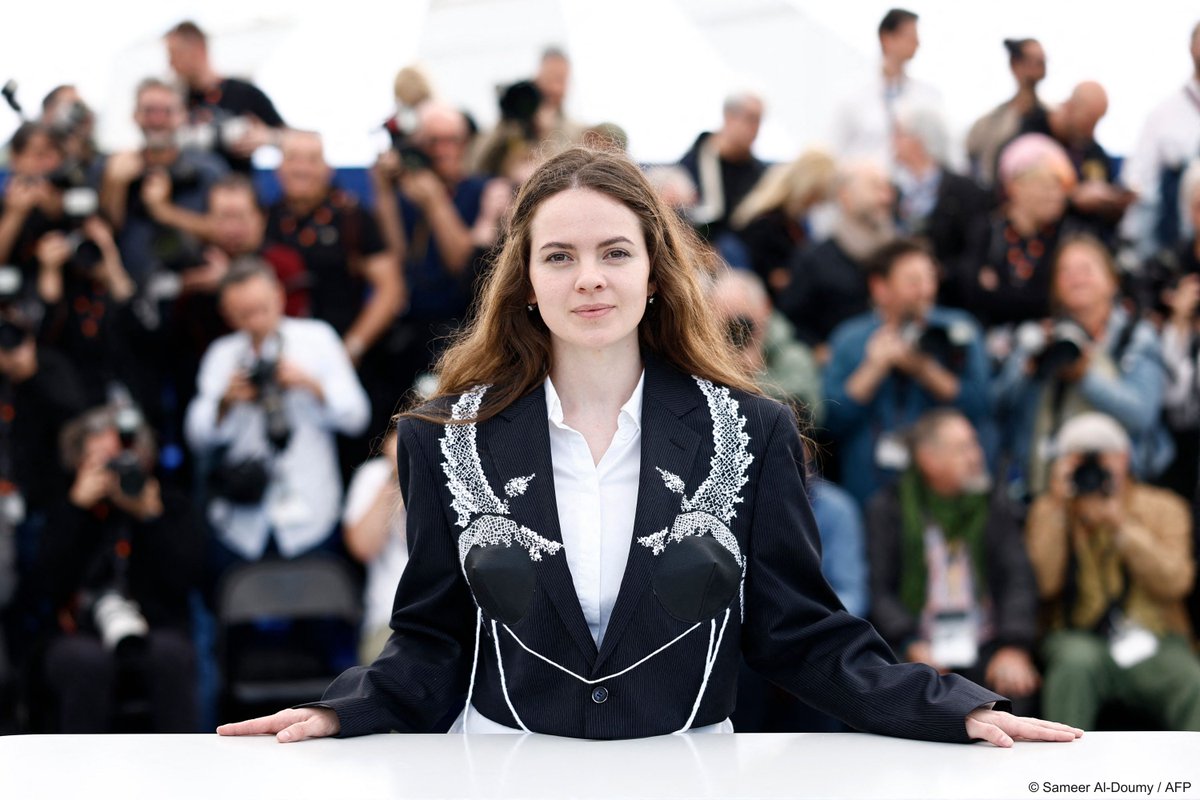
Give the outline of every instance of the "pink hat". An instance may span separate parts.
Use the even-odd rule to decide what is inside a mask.
[[[1028,133],[1020,136],[1011,141],[1003,150],[999,160],[998,173],[1001,183],[1006,185],[1025,174],[1039,170],[1047,170],[1061,181],[1065,190],[1069,191],[1074,188],[1076,181],[1075,170],[1066,152],[1060,144],[1049,136],[1039,133]]]

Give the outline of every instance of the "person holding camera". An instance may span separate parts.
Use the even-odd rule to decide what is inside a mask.
[[[101,208],[116,230],[122,255],[135,281],[140,285],[148,275],[171,260],[171,255],[183,248],[189,240],[180,240],[184,232],[191,237],[204,229],[205,204],[211,185],[229,169],[214,154],[180,146],[179,135],[185,120],[183,101],[176,89],[161,80],[149,78],[142,81],[136,89],[134,119],[144,138],[141,149],[113,154],[105,164],[100,192]]]
[[[6,698],[6,688],[38,632],[41,622],[30,590],[36,546],[45,528],[47,515],[67,489],[56,454],[59,429],[86,408],[81,387],[73,366],[61,355],[38,345],[29,319],[11,301],[15,291],[0,291],[0,704]],[[19,278],[14,267],[0,267],[0,289],[11,290]],[[7,710],[0,705],[0,728]]]
[[[874,310],[842,322],[830,336],[831,357],[826,370],[826,425],[838,445],[841,462],[841,483],[863,507],[878,489],[894,480],[908,465],[907,453],[900,432],[932,407],[947,405],[960,409],[977,428],[989,423],[988,367],[978,326],[966,312],[934,306],[938,290],[937,267],[928,247],[919,240],[899,239],[882,247],[869,262],[868,282]]]
[[[327,322],[284,317],[284,292],[272,267],[257,258],[235,260],[221,284],[220,308],[234,332],[216,340],[203,356],[197,381],[197,394],[189,406],[185,426],[187,439],[197,456],[209,462],[209,496],[207,516],[217,536],[214,566],[218,574],[236,561],[256,561],[270,552],[290,559],[323,546],[334,546],[342,494],[335,434],[358,435],[368,423],[369,404],[340,339]]]
[[[1151,713],[1171,730],[1200,730],[1200,661],[1189,645],[1189,622],[1182,601],[1194,584],[1196,566],[1192,550],[1192,520],[1186,503],[1174,493],[1138,482],[1131,473],[1131,440],[1122,425],[1110,416],[1093,411],[1068,420],[1056,438],[1056,456],[1047,490],[1032,503],[1026,526],[1027,546],[1050,629],[1042,645],[1045,671],[1042,699],[1044,713],[1072,725],[1092,726],[1103,706],[1114,701]]]
[[[269,97],[255,85],[243,80],[221,76],[213,67],[209,58],[207,34],[192,21],[183,21],[171,28],[164,37],[171,69],[187,88],[186,105],[189,123],[193,132],[236,172],[248,175],[252,172],[252,155],[260,146],[278,143],[279,135],[285,124]]]
[[[914,424],[908,438],[913,463],[896,484],[883,489],[872,498],[867,513],[871,621],[896,653],[907,661],[929,664],[940,672],[954,671],[1010,698],[1020,713],[1031,713],[1040,678],[1032,659],[1036,630],[1037,590],[1022,538],[1020,512],[1002,491],[993,491],[979,438],[969,420],[954,408],[937,408],[924,413]]]
[[[23,123],[10,142],[12,174],[6,187],[3,210],[0,214],[0,262],[11,262],[21,268],[23,281],[49,306],[62,297],[62,267],[69,263],[101,267],[114,284],[112,288],[125,298],[132,292],[118,252],[107,246],[113,239],[108,227],[99,216],[97,194],[66,160],[61,140],[48,128],[38,123]]]
[[[401,140],[379,167],[380,181],[398,186],[397,207],[404,240],[404,283],[408,293],[408,306],[398,338],[404,345],[397,364],[396,384],[408,388],[419,373],[427,372],[446,335],[464,319],[473,290],[477,253],[495,243],[496,230],[493,225],[489,240],[481,241],[474,229],[485,209],[485,198],[491,189],[511,198],[511,187],[506,182],[466,173],[469,132],[467,120],[460,111],[440,101],[429,100],[419,106],[415,131]]]
[[[90,173],[101,157],[94,139],[96,114],[83,99],[76,86],[64,83],[52,89],[42,100],[40,122],[61,138],[67,159],[79,164]]]
[[[1096,238],[1081,234],[1066,239],[1055,256],[1050,291],[1056,319],[1025,324],[1015,332],[1016,347],[995,380],[993,388],[1015,489],[1035,496],[1046,489],[1050,444],[1065,422],[1086,411],[1100,411],[1114,417],[1132,437],[1131,463],[1133,472],[1144,480],[1159,475],[1169,462],[1174,448],[1160,418],[1166,379],[1159,340],[1151,324],[1128,312],[1118,301],[1119,275],[1108,249]]]
[[[198,720],[196,658],[190,635],[189,593],[199,585],[202,545],[202,532],[185,495],[163,489],[153,473],[156,456],[153,435],[134,407],[104,406],[86,413],[64,428],[61,441],[64,464],[73,474],[69,491],[52,513],[42,538],[38,561],[41,588],[57,615],[57,630],[46,645],[42,678],[52,698],[59,733],[99,733],[112,731],[118,704],[137,691],[148,703],[150,732],[195,732]]]

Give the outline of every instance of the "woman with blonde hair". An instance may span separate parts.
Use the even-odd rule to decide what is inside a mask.
[[[730,731],[740,660],[816,706],[865,731],[964,743],[978,737],[1006,747],[1014,738],[1072,740],[1080,731],[995,710],[1006,700],[967,681],[919,666],[899,664],[867,623],[846,613],[821,575],[817,532],[806,500],[801,439],[790,409],[760,395],[747,377],[701,291],[698,240],[658,198],[638,168],[624,155],[575,147],[545,162],[522,187],[474,322],[443,355],[437,396],[399,419],[398,474],[406,504],[411,557],[397,592],[390,640],[375,663],[343,673],[318,703],[218,729],[225,735],[271,733],[284,742],[319,736],[430,730],[464,693],[467,701],[452,731],[532,732],[591,739],[632,738],[670,733]]]
[[[731,215],[731,225],[741,238],[749,253],[750,265],[776,296],[787,284],[792,254],[812,241],[808,215],[815,207],[830,199],[837,172],[835,160],[829,154],[818,150],[809,150],[787,164],[772,167]]]

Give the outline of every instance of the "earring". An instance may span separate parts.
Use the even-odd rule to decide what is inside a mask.
[[[655,295],[651,295],[648,299],[648,304],[653,304],[655,299]]]
[[[528,304],[527,306],[527,310],[531,312],[533,311],[536,305],[537,304]]]

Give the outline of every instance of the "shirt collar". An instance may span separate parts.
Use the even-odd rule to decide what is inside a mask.
[[[645,371],[643,368],[638,382],[629,398],[621,407],[618,419],[618,427],[630,423],[640,430],[640,425],[645,377]],[[563,426],[564,417],[561,400],[548,374],[544,381],[548,420],[559,426]]]

